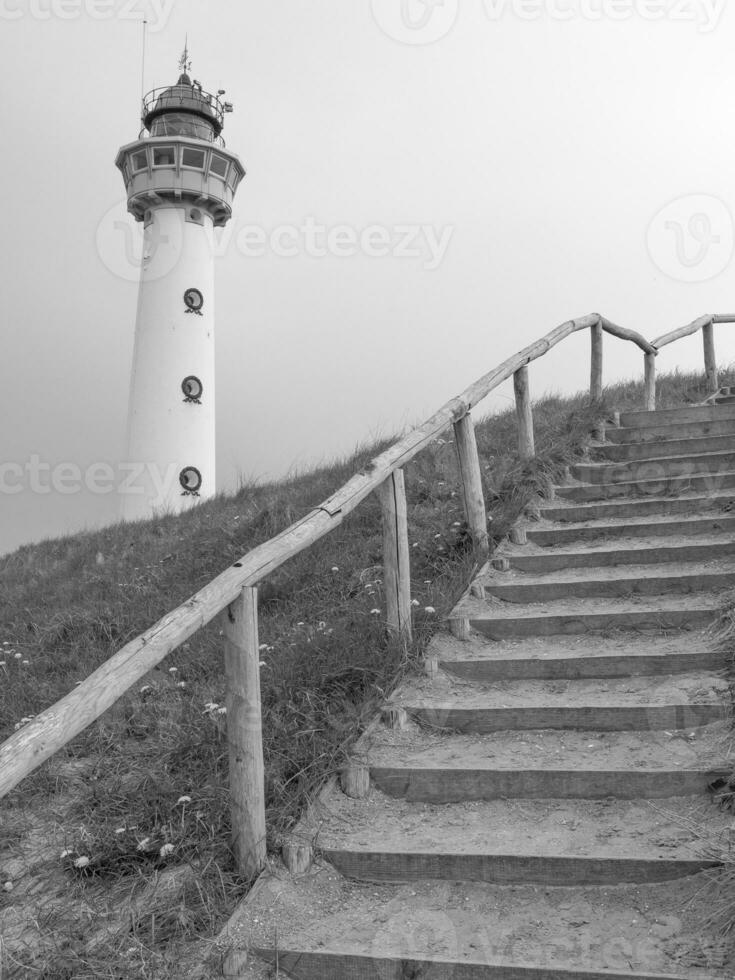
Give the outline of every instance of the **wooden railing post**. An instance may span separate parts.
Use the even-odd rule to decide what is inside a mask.
[[[487,516],[482,484],[479,454],[477,448],[475,427],[469,412],[453,424],[462,486],[465,516],[478,562],[484,563],[489,555],[489,547],[487,525]]]
[[[225,644],[226,697],[233,849],[238,870],[243,877],[253,877],[261,871],[266,862],[266,835],[259,654],[257,606],[257,588],[244,587],[238,597],[225,610],[223,616]]]
[[[706,323],[702,328],[702,333],[704,353],[704,365],[707,388],[708,393],[713,393],[717,391],[719,386],[714,341],[713,323]]]
[[[382,508],[383,524],[383,557],[384,569],[383,580],[386,599],[386,622],[389,630],[409,642],[411,638],[411,602],[410,569],[407,512],[403,469],[396,469],[377,489]]]
[[[519,427],[519,454],[522,459],[532,459],[535,455],[533,421],[531,407],[528,374],[528,366],[524,365],[515,372],[513,377],[516,408]]]
[[[603,352],[603,328],[600,320],[590,328],[591,340],[591,361],[590,384],[590,401],[595,402],[600,401],[602,397]]]
[[[655,354],[647,353],[644,356],[644,385],[645,409],[649,411],[654,411],[656,407],[656,367]]]

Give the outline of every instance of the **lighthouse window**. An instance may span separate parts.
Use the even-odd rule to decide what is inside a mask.
[[[175,148],[172,146],[166,146],[164,147],[154,147],[153,152],[153,167],[173,166],[175,162]]]
[[[131,168],[133,173],[137,173],[148,168],[146,150],[141,150],[131,154],[130,161],[131,159]]]
[[[152,124],[150,136],[186,136],[206,140],[211,142],[214,138],[214,127],[210,122],[189,113],[169,112],[157,118]]]
[[[205,156],[205,151],[188,147],[183,148],[182,164],[184,167],[188,167],[200,170],[204,170]]]
[[[210,167],[211,172],[224,179],[226,175],[229,161],[227,159],[216,154],[213,154],[212,157]]]
[[[234,166],[230,168],[230,169],[227,181],[228,184],[234,192],[236,189],[241,179],[242,174],[238,172],[237,168]]]

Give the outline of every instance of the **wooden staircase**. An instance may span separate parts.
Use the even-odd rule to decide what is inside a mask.
[[[304,875],[290,875],[279,865],[263,875],[227,930],[234,954],[249,949],[248,963],[228,976],[282,975],[305,980],[430,978],[434,980],[611,980],[685,980],[735,977],[735,948],[703,926],[708,876],[729,848],[730,819],[713,804],[707,784],[733,770],[727,754],[731,704],[723,654],[714,649],[708,629],[735,579],[735,396],[728,389],[711,405],[666,411],[625,413],[533,517],[519,526],[519,544],[503,543],[451,614],[452,635],[435,636],[427,654],[427,676],[413,678],[396,692],[384,717],[357,745],[353,776],[369,771],[370,785],[351,779],[351,797],[334,784],[326,788],[299,830],[320,857]]]

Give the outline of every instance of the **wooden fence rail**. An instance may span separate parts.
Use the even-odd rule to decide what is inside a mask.
[[[735,322],[735,315],[705,316],[650,343],[638,333],[618,326],[596,313],[563,323],[486,374],[379,455],[324,502],[275,537],[251,550],[182,604],[123,647],[78,686],[0,745],[0,798],[112,706],[133,685],[198,630],[222,614],[225,645],[233,846],[239,869],[248,876],[258,871],[265,861],[265,822],[256,586],[265,576],[336,528],[370,494],[376,492],[381,499],[384,535],[384,580],[387,627],[405,641],[411,638],[411,601],[407,513],[403,470],[406,464],[453,425],[466,519],[479,562],[488,558],[487,517],[471,409],[509,377],[513,377],[519,428],[519,452],[523,458],[534,455],[533,423],[527,366],[571,334],[588,329],[591,334],[590,398],[597,401],[602,395],[603,333],[637,344],[645,356],[645,407],[655,409],[655,359],[659,347],[702,329],[708,385],[717,378],[712,331],[713,323]]]

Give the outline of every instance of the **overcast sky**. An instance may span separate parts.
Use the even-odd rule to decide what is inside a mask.
[[[125,212],[123,180],[113,164],[117,148],[138,136],[143,9],[148,13],[145,89],[174,82],[186,32],[194,77],[235,103],[223,136],[248,170],[217,250],[218,485],[230,489],[242,478],[270,478],[350,451],[357,443],[417,423],[485,371],[567,318],[596,311],[651,338],[706,312],[735,310],[732,215],[735,211],[735,10],[715,0],[333,0],[32,0],[0,0],[0,53],[4,74],[2,113],[3,422],[0,463],[23,467],[23,479],[0,479],[0,553],[27,542],[116,519],[116,498],[82,489],[96,465],[122,459],[136,304],[140,229]],[[588,338],[578,334],[531,367],[532,393],[576,391],[588,384]],[[642,355],[632,345],[606,338],[605,380],[641,375]],[[701,341],[697,337],[665,349],[658,367],[701,367]],[[720,362],[735,361],[735,326],[719,326],[715,335]],[[509,383],[485,407],[510,405]]]

